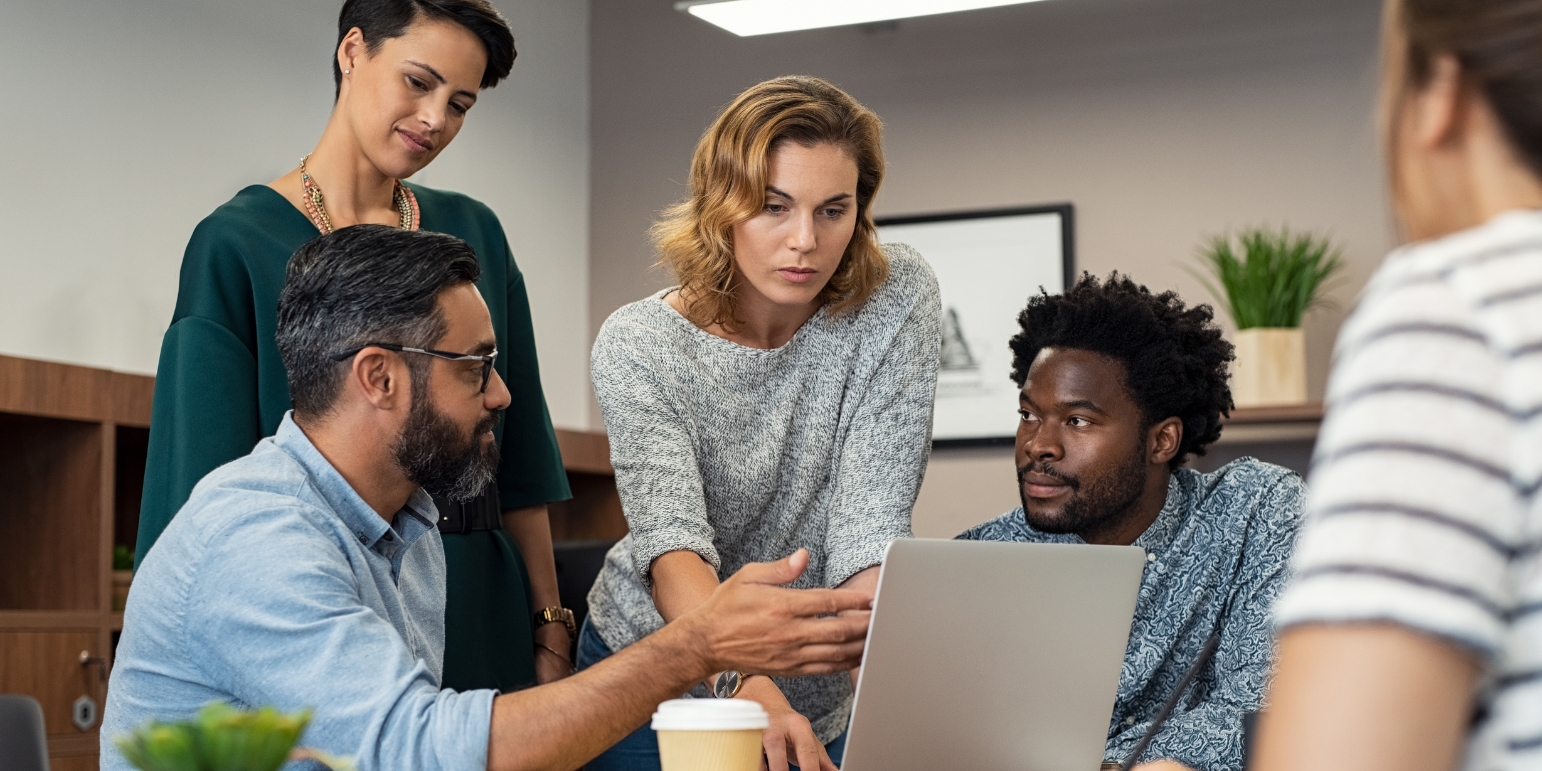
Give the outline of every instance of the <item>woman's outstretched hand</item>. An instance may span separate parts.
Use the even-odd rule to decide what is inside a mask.
[[[794,710],[772,680],[765,677],[753,677],[745,682],[738,697],[757,701],[768,713],[770,722],[763,739],[764,756],[763,767],[768,771],[788,771],[789,763],[795,763],[803,771],[838,771],[815,734],[808,719]]]

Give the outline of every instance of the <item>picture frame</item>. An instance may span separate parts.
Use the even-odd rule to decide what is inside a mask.
[[[1019,331],[1017,317],[1032,296],[1042,290],[1061,294],[1075,280],[1074,205],[1066,203],[876,218],[880,242],[909,243],[925,258],[938,278],[941,293],[943,343],[934,416],[933,445],[938,448],[1013,444],[1016,433],[1018,388],[1011,380],[1010,338]]]

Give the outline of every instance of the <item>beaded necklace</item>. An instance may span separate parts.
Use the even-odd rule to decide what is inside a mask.
[[[331,233],[335,229],[325,208],[322,191],[308,173],[306,166],[309,155],[301,158],[299,164],[304,192],[302,198],[309,218],[323,235]],[[396,180],[393,191],[393,203],[400,216],[400,228],[406,230],[417,230],[420,226],[420,213],[417,200],[412,191]]]

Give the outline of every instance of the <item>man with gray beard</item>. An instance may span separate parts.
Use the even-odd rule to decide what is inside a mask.
[[[706,603],[617,655],[570,678],[515,693],[441,690],[445,601],[444,556],[430,494],[463,501],[485,489],[498,465],[493,429],[511,397],[494,366],[498,354],[491,316],[475,285],[481,272],[469,245],[446,235],[366,225],[341,229],[302,246],[290,262],[278,309],[277,338],[294,409],[251,453],[206,475],[141,564],[127,606],[103,723],[103,769],[128,771],[111,740],[151,719],[185,719],[209,701],[315,711],[303,743],[333,755],[353,757],[360,769],[574,769],[638,727],[660,702],[677,696],[713,672],[732,669],[780,676],[848,671],[859,662],[872,595],[858,591],[785,589],[809,561],[802,550],[779,562],[748,565],[720,586]]]

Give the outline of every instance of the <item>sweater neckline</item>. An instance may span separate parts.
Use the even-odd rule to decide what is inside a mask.
[[[806,321],[799,327],[786,343],[776,348],[766,349],[743,345],[711,333],[695,324],[663,299],[666,295],[679,289],[678,285],[661,290],[648,298],[648,303],[655,306],[681,326],[700,339],[704,339],[707,343],[727,352],[755,356],[773,356],[792,349],[809,328],[827,317],[828,307],[823,305]]]

